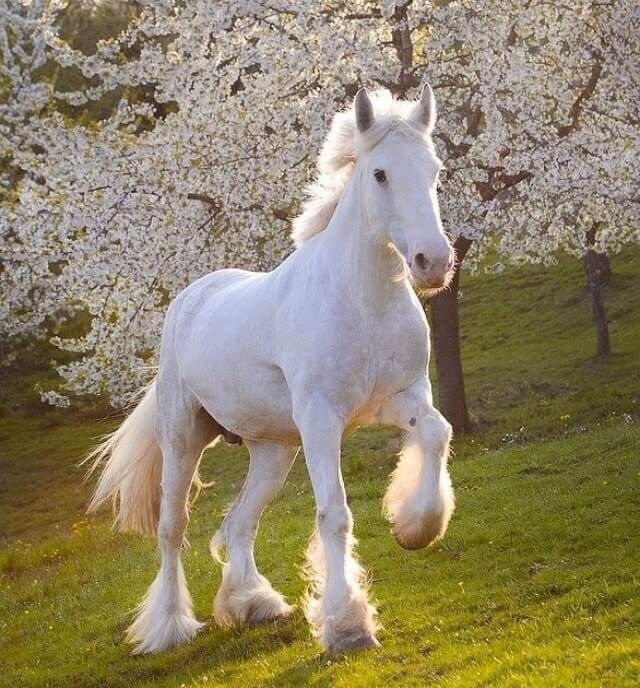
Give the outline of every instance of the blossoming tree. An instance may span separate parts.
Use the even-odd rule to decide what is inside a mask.
[[[638,86],[640,7],[630,2],[590,3],[533,2],[515,7],[509,3],[445,3],[435,14],[426,48],[430,74],[435,74],[441,106],[440,136],[447,162],[445,217],[455,225],[461,259],[474,243],[475,248],[497,247],[502,262],[552,262],[560,250],[584,258],[599,332],[599,352],[606,353],[604,310],[602,304],[596,254],[615,253],[627,243],[638,240],[638,187],[639,117],[638,102],[634,95]],[[432,306],[441,381],[441,405],[459,428],[468,426],[459,353],[456,305],[457,281],[451,292],[435,299]]]
[[[638,64],[640,11],[631,0],[593,4],[584,0],[565,5],[534,0],[518,7],[505,0],[455,0],[435,3],[248,0],[233,3],[144,1],[126,29],[114,39],[100,41],[91,55],[72,48],[59,33],[61,3],[33,4],[29,12],[10,0],[1,6],[6,28],[0,30],[5,89],[0,116],[5,194],[0,217],[3,264],[0,321],[7,334],[43,330],[53,315],[68,319],[81,312],[92,316],[81,336],[54,339],[59,346],[79,354],[73,363],[60,367],[68,392],[106,393],[118,404],[147,379],[168,299],[197,276],[226,265],[268,270],[291,249],[289,233],[331,114],[351,99],[360,84],[389,88],[397,95],[414,96],[425,77],[434,86],[440,114],[435,136],[445,165],[440,198],[445,226],[456,241],[460,263],[481,260],[485,247],[497,248],[501,262],[550,261],[559,250],[582,256],[619,250],[625,243],[638,240]],[[468,429],[457,322],[458,274],[451,290],[431,302],[441,407],[458,430]],[[63,90],[38,80],[34,66],[45,60],[81,75],[81,87]],[[68,116],[105,97],[116,101],[112,114],[97,122]],[[29,49],[38,59],[29,65]]]

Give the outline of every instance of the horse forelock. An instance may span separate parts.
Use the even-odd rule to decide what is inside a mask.
[[[293,220],[292,237],[297,248],[327,227],[360,155],[376,146],[390,131],[399,130],[426,144],[429,140],[420,126],[411,116],[417,104],[413,101],[396,100],[388,90],[382,89],[369,94],[375,113],[375,120],[372,126],[364,133],[357,130],[354,106],[335,115],[318,157],[316,178],[306,189],[307,199],[303,205],[301,214]]]

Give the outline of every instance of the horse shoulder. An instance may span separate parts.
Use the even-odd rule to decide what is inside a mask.
[[[280,303],[277,332],[278,342],[278,360],[290,389],[293,400],[303,400],[312,395],[325,398],[338,413],[346,417],[366,399],[375,381],[372,376],[371,357],[372,343],[366,316],[360,304],[350,298],[350,285],[340,284],[331,273],[330,267],[318,260],[309,262],[301,260],[296,266],[296,274],[286,275],[286,287],[279,291],[277,298]]]

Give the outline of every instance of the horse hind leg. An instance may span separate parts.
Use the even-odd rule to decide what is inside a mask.
[[[222,582],[216,596],[214,606],[214,617],[220,626],[232,626],[240,623],[252,625],[289,615],[293,609],[257,569],[254,556],[254,543],[260,517],[264,509],[280,490],[284,483],[296,454],[295,449],[274,444],[247,442],[250,454],[249,470],[243,488],[227,514],[220,528],[211,541],[211,553],[223,566]],[[226,549],[228,560],[223,562],[220,555],[222,548]]]
[[[127,639],[136,644],[134,654],[158,652],[186,642],[194,637],[203,625],[195,618],[180,556],[180,551],[188,519],[188,495],[195,476],[202,450],[217,437],[209,416],[201,409],[180,407],[175,403],[170,413],[159,413],[156,432],[163,456],[162,493],[158,537],[162,558],[160,571],[137,610],[136,618],[128,630]]]

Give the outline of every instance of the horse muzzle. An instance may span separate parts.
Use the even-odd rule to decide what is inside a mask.
[[[411,272],[413,280],[417,287],[424,289],[437,290],[445,288],[449,283],[453,275],[454,258],[452,253],[444,259],[429,259],[422,253],[417,254],[411,264]]]

